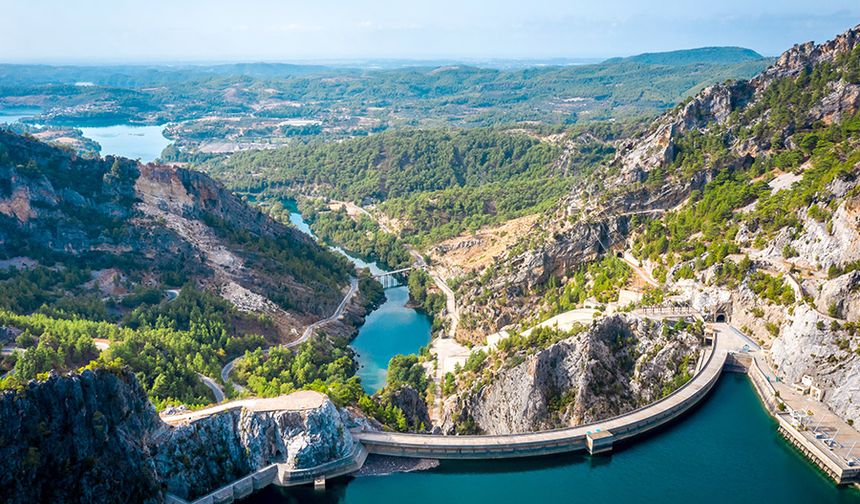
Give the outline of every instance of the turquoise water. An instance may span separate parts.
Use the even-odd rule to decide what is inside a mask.
[[[411,308],[405,306],[409,298],[407,286],[386,289],[386,302],[368,316],[351,345],[357,353],[357,358],[360,368],[357,373],[365,390],[369,393],[374,392],[385,385],[388,361],[397,354],[413,354],[430,341],[431,323],[427,316]]]
[[[373,393],[385,385],[387,366],[391,358],[398,354],[414,354],[421,347],[429,343],[431,335],[431,321],[425,314],[406,306],[409,299],[408,287],[403,286],[385,289],[386,301],[366,318],[351,346],[356,351],[359,368],[357,373],[366,392]],[[289,218],[290,222],[303,232],[313,236],[309,227],[297,210],[294,202],[285,199],[284,206],[291,211]],[[360,268],[369,268],[372,274],[379,274],[385,272],[374,262],[367,262],[357,257],[352,256],[338,246],[332,249],[344,255]]]
[[[774,421],[765,413],[748,379],[742,375],[727,373],[703,405],[658,433],[621,447],[609,456],[592,457],[582,454],[502,461],[444,462],[437,468],[429,471],[356,478],[343,478],[327,482],[326,491],[316,491],[311,488],[284,489],[269,487],[242,502],[246,504],[301,503],[361,504],[402,502],[411,504],[542,503],[672,503],[717,504],[734,503],[779,504],[860,503],[860,491],[837,487],[799,454],[778,435]]]
[[[98,142],[101,146],[101,156],[112,155],[122,156],[132,159],[138,159],[143,162],[150,162],[159,157],[163,149],[172,142],[163,135],[164,126],[147,126],[115,125],[100,127],[79,127],[84,136]]]

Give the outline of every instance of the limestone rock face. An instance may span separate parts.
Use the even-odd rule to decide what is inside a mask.
[[[79,374],[53,375],[45,381],[33,381],[22,391],[5,391],[0,396],[0,494],[4,503],[110,503],[121,502],[155,504],[163,502],[165,490],[182,498],[193,498],[213,491],[228,483],[274,463],[283,463],[290,469],[308,468],[343,458],[351,453],[355,443],[337,408],[322,394],[305,390],[283,398],[260,400],[275,402],[273,406],[260,409],[230,409],[179,427],[171,427],[160,419],[133,374],[127,371],[88,370]]]
[[[239,420],[239,430],[242,443],[253,456],[251,461],[256,469],[273,463],[286,463],[290,469],[304,469],[342,458],[352,451],[354,444],[353,439],[342,422],[337,408],[322,394],[307,391],[300,394],[315,394],[320,397],[321,405],[315,408],[297,411],[251,412],[244,410]]]
[[[0,136],[0,248],[5,255],[36,256],[33,252],[49,250],[67,262],[82,261],[95,254],[111,265],[118,264],[125,277],[145,286],[177,283],[174,273],[199,287],[220,295],[241,310],[268,314],[283,337],[306,326],[307,320],[330,314],[341,300],[347,279],[330,280],[342,276],[336,263],[328,263],[321,245],[297,230],[277,222],[201,172],[169,166],[147,164],[111,156],[103,158],[84,158],[30,138],[2,130]],[[290,257],[321,256],[315,264],[322,275],[308,275],[300,268],[293,268],[286,259],[259,253],[245,238],[237,239],[236,232],[277,241]],[[326,273],[335,273],[327,281]]]
[[[731,313],[732,305],[732,292],[726,289],[710,286],[706,287],[692,281],[683,280],[676,283],[676,287],[683,292],[684,296],[690,300],[691,306],[701,314]]]
[[[665,115],[655,122],[643,137],[632,139],[624,143],[619,150],[619,155],[616,161],[625,173],[638,172],[646,173],[656,168],[667,166],[675,157],[675,140],[679,135],[694,129],[704,128],[710,123],[723,123],[734,110],[745,105],[753,97],[754,87],[747,81],[709,86],[695,97],[671,113]]]
[[[860,259],[860,196],[855,196],[839,205],[828,224],[817,221],[804,212],[800,215],[803,226],[801,232],[795,236],[788,228],[784,229],[763,252],[764,256],[781,257],[783,248],[788,245],[800,255],[796,263],[815,269],[821,268],[825,270],[833,265],[840,266]]]
[[[805,373],[813,376],[818,386],[825,390],[824,401],[831,410],[844,419],[852,419],[855,423],[860,423],[860,356],[844,345],[840,345],[840,341],[850,341],[850,337],[845,331],[832,329],[823,316],[805,305],[797,307],[788,321],[781,329],[779,337],[774,341],[771,352],[772,359],[778,368],[778,372],[790,383],[798,381]]]
[[[657,400],[663,395],[664,387],[674,379],[685,357],[689,362],[689,372],[693,374],[699,346],[697,337],[688,331],[669,334],[661,323],[628,316],[616,315],[598,321],[587,331],[557,343],[528,357],[516,366],[500,371],[476,391],[467,391],[454,407],[473,419],[481,432],[489,434],[520,433],[576,425],[622,414]]]
[[[816,299],[816,308],[823,313],[829,313],[831,307],[835,307],[835,315],[840,318],[855,322],[860,321],[860,271],[854,271],[828,281],[822,285],[820,294]]]
[[[7,391],[0,393],[0,492],[3,502],[27,504],[39,502],[62,503],[101,503],[130,502],[156,503],[162,500],[160,484],[148,450],[149,440],[163,426],[141,387],[130,373],[97,370],[64,377],[53,375],[43,382],[32,382],[21,391]]]
[[[729,82],[708,87],[686,102],[658,118],[639,136],[618,142],[615,159],[585,179],[572,183],[569,193],[554,209],[539,220],[525,237],[501,255],[499,261],[474,280],[466,280],[461,287],[459,303],[463,322],[458,328],[459,336],[476,340],[533,311],[541,300],[534,292],[552,275],[559,276],[620,246],[629,238],[630,220],[636,217],[658,217],[679,205],[722,171],[748,166],[757,158],[769,154],[774,135],[752,136],[735,134],[740,130],[768,121],[771,112],[769,106],[761,101],[772,84],[782,77],[798,75],[823,62],[833,62],[854,50],[860,40],[859,25],[824,44],[804,44],[796,46],[783,54],[773,66],[749,81]],[[860,259],[858,208],[860,204],[850,198],[834,211],[830,223],[819,223],[805,215],[798,216],[804,221],[804,232],[797,236],[786,232],[776,237],[766,255],[779,256],[788,244],[813,267],[843,264]],[[813,124],[838,121],[860,110],[860,84],[834,80],[797,120],[796,131],[802,131]],[[693,173],[682,173],[675,164],[681,137],[693,131],[708,131],[715,127],[726,128],[726,144],[731,155],[717,159],[705,159]],[[790,144],[795,130],[778,132],[779,139]],[[836,180],[833,185],[854,186],[852,181]],[[742,229],[739,238],[748,237],[756,230]],[[833,193],[844,197],[847,193],[834,186]],[[743,117],[749,110],[756,110],[752,117]],[[738,115],[743,124],[729,120]],[[754,108],[763,105],[761,112]]]
[[[276,463],[286,464],[289,469],[309,468],[347,456],[353,449],[354,441],[344,424],[337,409],[324,395],[309,391],[295,392],[313,402],[313,406],[292,410],[254,411],[245,408],[226,411],[171,430],[152,447],[154,463],[160,478],[164,481],[169,492],[184,498],[193,498],[209,492],[228,482],[244,477],[250,473]]]

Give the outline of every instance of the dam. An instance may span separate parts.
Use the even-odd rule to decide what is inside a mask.
[[[522,434],[453,436],[370,431],[352,431],[359,447],[346,458],[317,467],[290,472],[275,464],[191,502],[195,504],[230,502],[270,484],[285,487],[312,483],[323,484],[325,480],[359,471],[367,454],[403,457],[459,460],[505,459],[575,452],[586,452],[595,455],[611,451],[615,443],[632,440],[681,416],[705,398],[725,371],[746,372],[769,413],[779,422],[779,432],[832,479],[839,484],[860,483],[860,468],[817,445],[804,430],[793,425],[787,412],[779,409],[780,397],[765,372],[751,341],[736,329],[724,323],[712,324],[713,337],[694,377],[673,393],[644,407],[612,418],[574,427]],[[255,407],[259,399],[250,399],[226,404],[164,420],[169,423],[189,422],[229,408],[242,407]],[[169,503],[184,504],[184,500],[169,495]]]

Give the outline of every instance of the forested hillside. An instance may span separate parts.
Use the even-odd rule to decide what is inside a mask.
[[[397,223],[401,236],[424,243],[547,208],[567,190],[570,179],[611,156],[614,150],[609,141],[623,134],[630,127],[602,126],[577,127],[561,133],[516,129],[424,130],[392,131],[370,137],[335,143],[317,142],[269,151],[252,151],[205,163],[197,166],[239,192],[252,194],[261,200],[301,194],[353,201],[363,205],[382,204],[379,209]]]
[[[5,349],[0,364],[4,386],[17,386],[50,370],[71,371],[98,358],[105,364],[129,365],[157,404],[175,401],[198,405],[212,401],[197,374],[217,377],[226,360],[254,348],[292,338],[310,321],[329,315],[340,302],[353,268],[348,262],[294,230],[253,209],[202,173],[154,165],[144,165],[122,158],[84,158],[28,138],[0,131],[0,342]]]

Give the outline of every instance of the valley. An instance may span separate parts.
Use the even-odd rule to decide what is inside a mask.
[[[268,64],[91,67],[0,64],[0,280],[0,428],[0,457],[10,465],[0,476],[0,500],[12,502],[373,502],[413,495],[416,502],[510,500],[568,501],[573,485],[597,502],[698,498],[704,501],[860,502],[860,166],[860,30],[858,25],[823,43],[799,43],[773,59],[733,46],[651,53],[583,65],[496,69],[461,65],[378,69]]]

